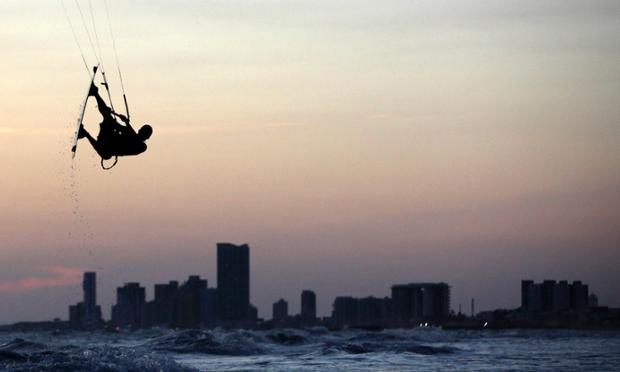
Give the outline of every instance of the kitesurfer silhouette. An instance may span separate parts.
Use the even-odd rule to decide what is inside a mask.
[[[127,117],[116,113],[106,105],[105,101],[101,97],[96,86],[93,83],[90,88],[89,95],[94,97],[97,102],[98,109],[104,119],[100,124],[100,130],[96,140],[81,125],[79,130],[78,139],[87,138],[91,145],[103,160],[107,160],[113,157],[119,156],[137,155],[147,150],[145,142],[151,136],[153,131],[151,126],[147,124],[144,125],[136,132],[130,124]],[[125,124],[121,126],[113,116],[119,117]]]

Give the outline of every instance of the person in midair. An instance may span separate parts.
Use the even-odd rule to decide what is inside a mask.
[[[114,113],[106,104],[99,94],[98,89],[93,83],[89,92],[89,96],[93,96],[97,102],[98,109],[104,120],[100,124],[100,130],[96,140],[81,125],[78,134],[78,139],[87,138],[92,146],[102,159],[107,160],[115,156],[120,156],[137,155],[146,151],[147,147],[145,141],[151,137],[153,131],[151,126],[147,124],[144,125],[136,132],[130,124],[128,118],[123,115]],[[118,123],[114,116],[119,117],[126,125]]]

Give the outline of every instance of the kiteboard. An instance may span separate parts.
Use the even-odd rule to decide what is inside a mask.
[[[90,89],[93,84],[97,71],[99,67],[99,63],[93,67],[93,72],[91,76],[89,85],[88,86],[88,90],[80,108],[80,113],[76,123],[76,127],[73,139],[73,145],[71,149],[72,153],[72,159],[75,158],[79,136],[80,128],[81,127],[85,112],[87,103],[90,96]]]

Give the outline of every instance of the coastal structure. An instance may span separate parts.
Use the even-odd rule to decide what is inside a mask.
[[[312,322],[316,320],[316,295],[314,291],[308,290],[303,290],[301,294],[301,303],[300,320],[307,322]]]
[[[274,322],[282,321],[286,320],[288,317],[288,302],[283,299],[280,299],[273,304],[272,309],[272,317]]]
[[[249,246],[246,244],[240,245],[236,245],[229,243],[217,243],[217,272],[218,294],[217,304],[218,314],[218,320],[225,321],[236,322],[249,320],[251,315],[250,302],[250,281],[249,258]]]
[[[131,282],[117,288],[117,300],[116,304],[112,306],[111,314],[112,316],[112,323],[118,327],[127,327],[136,328],[144,325],[145,293],[145,288],[136,282]]]
[[[69,307],[69,322],[72,327],[77,328],[92,329],[101,326],[102,322],[101,307],[97,305],[96,276],[96,272],[85,272],[83,276],[82,286],[83,292],[83,301]]]
[[[541,283],[535,283],[531,280],[523,280],[521,283],[521,309],[528,312],[555,312],[567,310],[577,310],[579,311],[588,309],[588,286],[579,281],[575,281],[570,284],[565,279],[558,282],[554,280],[545,280]]]
[[[394,285],[391,289],[391,295],[393,310],[393,318],[396,323],[404,325],[411,323],[417,323],[423,321],[439,321],[448,317],[450,313],[450,288],[447,284],[443,283],[414,283]]]

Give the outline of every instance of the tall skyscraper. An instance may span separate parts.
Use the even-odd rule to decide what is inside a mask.
[[[93,309],[96,305],[96,272],[85,272],[83,278],[83,287],[84,303],[85,309]]]
[[[90,329],[100,326],[102,322],[101,309],[96,303],[96,272],[85,272],[83,278],[83,301],[69,307],[69,321],[72,327]]]
[[[83,278],[83,294],[84,298],[83,303],[83,311],[82,322],[85,327],[94,327],[100,324],[102,320],[101,317],[101,309],[96,303],[96,272],[85,272]]]
[[[309,290],[303,290],[301,296],[301,311],[300,316],[302,320],[311,321],[316,319],[316,295],[313,291]]]
[[[218,316],[220,320],[227,321],[244,321],[250,319],[250,282],[249,259],[249,246],[246,244],[240,245],[236,245],[229,243],[217,243],[217,293],[218,297],[217,304]]]

